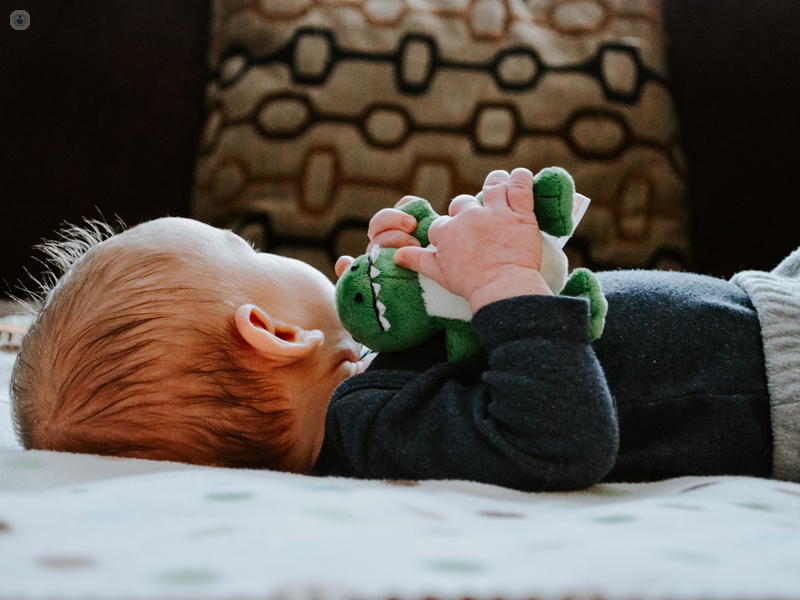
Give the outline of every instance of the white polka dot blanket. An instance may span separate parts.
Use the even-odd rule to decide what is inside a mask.
[[[192,466],[174,463],[22,450],[14,443],[7,421],[0,428],[0,599],[40,600],[83,599],[267,599],[364,600],[576,598],[631,599],[786,599],[800,597],[800,484],[741,477],[680,478],[656,483],[599,485],[580,493],[530,494],[464,481],[364,481]],[[7,408],[7,378],[14,355],[0,351],[1,403]]]

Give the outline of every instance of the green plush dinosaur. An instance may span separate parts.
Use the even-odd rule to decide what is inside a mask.
[[[466,299],[449,292],[430,279],[395,264],[393,260],[395,248],[381,248],[375,245],[370,252],[357,258],[338,279],[336,293],[337,310],[342,323],[358,342],[377,352],[390,352],[416,347],[440,330],[445,329],[448,359],[452,361],[478,356],[483,351],[471,324],[472,312]],[[534,178],[534,210],[542,235],[543,258],[540,273],[554,294],[587,297],[590,302],[590,331],[593,339],[599,339],[603,329],[607,304],[598,281],[589,269],[576,268],[567,281],[568,260],[556,238],[571,235],[573,228],[572,216],[574,183],[570,175],[558,166],[541,170]],[[438,215],[426,200],[416,198],[399,209],[417,218],[417,226],[412,235],[425,247],[429,245],[428,229]],[[482,192],[475,196],[482,202]]]

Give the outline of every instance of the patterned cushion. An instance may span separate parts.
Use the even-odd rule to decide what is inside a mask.
[[[497,168],[563,166],[573,174],[578,190],[594,201],[570,245],[572,266],[629,267],[684,265],[689,255],[688,210],[684,203],[685,169],[672,97],[666,82],[659,0],[216,0],[210,53],[211,79],[207,90],[209,115],[196,172],[192,215],[213,224],[234,229],[261,249],[304,259],[333,277],[332,264],[338,255],[363,253],[369,217],[408,193],[425,197],[442,213],[455,195],[479,191],[486,173]]]

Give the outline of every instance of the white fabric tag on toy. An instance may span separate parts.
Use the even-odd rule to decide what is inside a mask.
[[[573,208],[572,213],[573,225],[572,232],[568,235],[556,238],[556,242],[561,249],[572,236],[579,223],[586,212],[591,201],[590,199],[579,194],[573,194]]]
[[[434,281],[418,273],[418,279],[422,292],[422,296],[428,315],[435,317],[460,320],[469,322],[472,318],[472,312],[469,303],[466,299],[447,290]],[[426,247],[436,252],[436,247],[430,244]]]

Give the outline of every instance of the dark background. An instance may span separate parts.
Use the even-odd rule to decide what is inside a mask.
[[[63,222],[82,223],[83,217],[120,217],[129,225],[166,215],[188,216],[196,148],[203,125],[206,58],[210,12],[207,0],[26,0],[8,4],[0,16],[0,295],[21,279],[30,283],[22,267],[38,275],[43,268],[31,258],[31,247],[45,238],[52,238]],[[26,9],[31,15],[31,26],[22,32],[11,29],[8,19],[13,9]]]
[[[31,257],[31,246],[48,237],[64,222],[80,223],[83,217],[120,217],[130,225],[163,215],[188,216],[196,145],[203,125],[205,68],[210,12],[207,0],[31,0],[10,5],[0,15],[0,296],[15,289],[17,280],[26,280],[25,269],[38,274],[42,268]],[[693,215],[694,271],[726,277],[741,269],[770,269],[800,243],[797,175],[800,157],[800,3],[796,0],[663,0],[672,81],[691,171],[689,198]],[[31,27],[25,31],[13,31],[7,21],[12,10],[22,8],[31,14]]]

